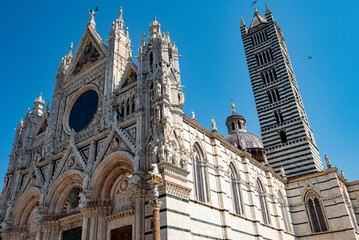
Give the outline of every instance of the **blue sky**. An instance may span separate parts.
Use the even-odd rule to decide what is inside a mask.
[[[67,54],[70,43],[74,41],[74,49],[79,42],[89,19],[88,9],[99,6],[99,11],[96,17],[97,30],[103,39],[107,39],[112,23],[118,16],[119,7],[123,6],[125,23],[129,28],[133,49],[133,55],[136,56],[143,32],[148,33],[150,24],[155,16],[162,26],[162,32],[169,31],[172,41],[176,42],[182,57],[180,61],[181,77],[185,95],[185,113],[190,116],[190,111],[194,109],[198,121],[207,128],[211,126],[210,118],[214,117],[221,134],[226,135],[225,119],[231,113],[230,100],[234,100],[237,112],[247,118],[247,131],[260,135],[259,125],[239,28],[241,15],[248,26],[251,22],[254,10],[249,0],[217,1],[208,0],[188,1],[99,1],[95,0],[81,1],[19,1],[3,1],[0,19],[0,27],[2,34],[0,44],[3,55],[0,62],[2,90],[1,99],[3,106],[0,123],[2,133],[0,137],[0,177],[5,176],[14,135],[17,124],[25,114],[28,107],[33,107],[33,102],[42,91],[45,99],[51,101],[56,72],[62,57]],[[322,157],[328,153],[334,166],[344,170],[347,178],[352,181],[359,178],[356,172],[359,168],[359,155],[356,151],[357,147],[359,107],[358,95],[359,87],[359,49],[358,45],[359,33],[357,12],[359,8],[359,1],[309,0],[293,1],[268,0],[267,3],[275,18],[282,29],[308,117]],[[256,6],[263,16],[265,0],[258,0]],[[308,55],[314,57],[310,61],[306,60]]]

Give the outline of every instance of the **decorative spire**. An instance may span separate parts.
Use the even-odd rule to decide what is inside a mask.
[[[35,99],[34,103],[39,103],[37,102],[42,103],[44,104],[45,103],[42,97],[42,92],[40,92],[40,96],[39,97]]]
[[[119,16],[118,23],[119,21],[119,29],[122,30],[123,30],[124,23],[123,18],[123,14],[122,7],[120,7]]]
[[[126,36],[129,37],[129,31],[127,26],[126,29]]]
[[[266,3],[265,5],[265,14],[270,14],[271,12],[268,7]]]
[[[141,46],[144,47],[146,44],[146,37],[145,33],[143,33],[142,38]]]
[[[241,18],[241,22],[240,27],[245,26],[245,23],[242,16]]]
[[[170,36],[168,30],[166,33],[166,39],[169,44],[170,42]]]
[[[41,92],[39,97],[35,99],[34,104],[33,113],[40,116],[43,114],[43,107],[45,104],[45,102],[42,97],[42,93]]]
[[[259,15],[260,14],[256,7],[255,8],[254,16]]]
[[[68,56],[72,56],[73,46],[73,42],[71,42],[69,49],[69,51]]]
[[[119,19],[122,20],[123,19],[122,15],[123,17],[122,5],[120,8],[119,15]]]
[[[159,23],[156,19],[156,17],[154,17],[154,19],[152,23],[152,25],[150,25],[150,33],[151,31],[150,37],[153,37],[153,35],[160,36],[161,36],[161,25]]]

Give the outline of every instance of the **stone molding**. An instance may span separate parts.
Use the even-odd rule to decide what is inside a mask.
[[[129,210],[121,212],[105,217],[105,220],[108,222],[110,222],[124,218],[133,216],[135,215],[135,211],[132,209],[130,210]]]
[[[178,184],[173,183],[166,181],[165,182],[165,183],[164,187],[166,194],[170,194],[181,198],[186,199],[188,200],[190,197],[191,188],[185,187]]]

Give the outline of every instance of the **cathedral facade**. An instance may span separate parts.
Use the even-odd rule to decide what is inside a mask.
[[[162,33],[160,24],[155,18],[151,24],[148,36],[143,34],[137,64],[133,61],[129,31],[124,25],[122,8],[113,25],[106,45],[96,30],[95,12],[91,11],[91,17],[75,53],[71,44],[68,54],[62,59],[57,72],[51,107],[39,96],[18,125],[0,200],[1,239],[65,239],[244,239],[359,239],[358,225],[359,209],[359,181],[348,182],[343,173],[338,175],[338,169],[331,166],[330,159],[326,156],[327,169],[323,168],[312,132],[309,125],[281,30],[267,7],[264,18],[256,10],[251,25],[247,27],[242,18],[241,31],[261,127],[262,138],[246,131],[246,118],[237,113],[232,102],[232,112],[227,118],[228,135],[224,137],[218,133],[216,123],[212,118],[212,129],[207,129],[198,123],[193,112],[190,117],[183,114],[184,98],[180,77],[178,48],[170,39],[169,33]]]

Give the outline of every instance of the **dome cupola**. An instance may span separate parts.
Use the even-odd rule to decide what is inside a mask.
[[[253,158],[259,161],[264,161],[265,157],[265,151],[263,143],[261,138],[254,134],[246,132],[246,121],[244,117],[235,111],[235,106],[232,101],[231,109],[232,107],[232,114],[227,118],[226,123],[228,130],[228,135],[223,139],[225,140],[241,150],[246,151],[252,154]]]

